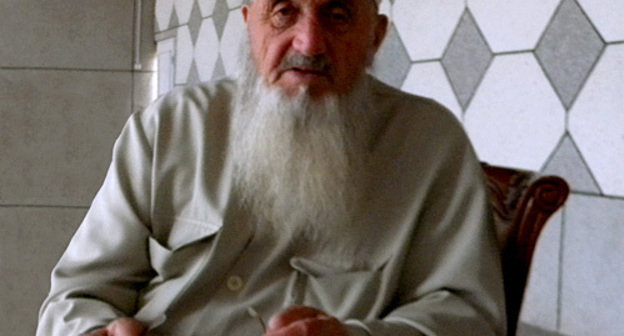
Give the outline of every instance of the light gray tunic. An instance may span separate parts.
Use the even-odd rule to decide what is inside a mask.
[[[386,116],[372,145],[368,170],[370,177],[355,223],[361,247],[372,257],[365,267],[352,268],[328,264],[299,253],[296,246],[255,232],[253,217],[246,211],[232,185],[228,133],[235,82],[230,80],[178,90],[159,100],[143,112],[132,115],[115,144],[112,162],[105,180],[83,222],[52,274],[51,291],[41,310],[37,336],[74,335],[100,327],[121,316],[134,316],[151,327],[150,335],[261,335],[260,323],[248,314],[247,307],[253,306],[266,319],[290,304],[304,304],[316,307],[345,321],[354,335],[504,335],[505,322],[502,283],[498,254],[481,169],[471,146],[458,121],[450,113],[431,100],[405,94],[372,79],[373,108]]]

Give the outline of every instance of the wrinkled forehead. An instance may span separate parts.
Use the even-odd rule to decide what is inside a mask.
[[[358,2],[360,1],[365,2],[370,2],[374,3],[377,8],[378,8],[379,4],[381,1],[382,0],[353,0],[351,1]],[[245,2],[249,3],[266,1],[269,2],[273,2],[277,0],[248,0]]]

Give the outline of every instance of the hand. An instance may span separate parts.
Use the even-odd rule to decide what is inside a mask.
[[[348,332],[345,327],[338,319],[334,318],[315,308],[304,306],[293,306],[272,317],[269,323],[265,336],[349,336]]]
[[[106,328],[97,330],[93,332],[85,334],[81,336],[143,336],[146,330],[146,326],[134,319],[130,318],[122,318],[114,321],[109,324]]]

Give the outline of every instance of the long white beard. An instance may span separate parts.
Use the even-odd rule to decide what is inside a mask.
[[[359,202],[362,175],[366,165],[372,116],[366,109],[370,107],[365,76],[350,95],[312,99],[304,89],[295,97],[287,97],[280,89],[267,87],[257,74],[248,57],[243,72],[239,79],[239,89],[232,122],[231,153],[235,169],[235,181],[247,204],[258,220],[262,228],[287,239],[303,240],[334,247],[346,245],[354,225],[354,218]],[[353,249],[342,251],[330,248],[327,253],[354,254]]]

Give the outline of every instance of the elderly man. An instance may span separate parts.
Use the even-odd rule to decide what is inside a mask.
[[[378,13],[374,0],[257,0],[241,10],[249,29],[240,78],[176,90],[129,120],[116,143],[110,170],[88,213],[53,273],[51,291],[41,310],[38,335],[259,335],[274,336],[329,335],[504,335],[504,308],[499,260],[479,164],[460,125],[450,113],[433,101],[395,91],[365,74],[386,32],[387,19]]]

